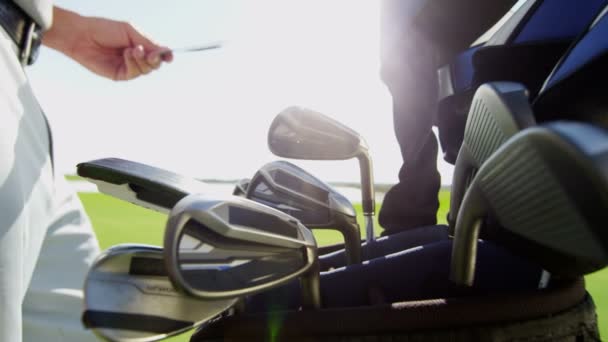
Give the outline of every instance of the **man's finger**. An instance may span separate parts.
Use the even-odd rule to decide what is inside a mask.
[[[153,68],[147,63],[144,47],[140,45],[139,45],[134,48],[134,50],[133,55],[135,63],[137,66],[140,72],[140,74],[148,74]]]
[[[161,57],[161,51],[154,51],[149,53],[148,53],[146,57],[146,61],[151,68],[154,69],[158,69],[160,66],[162,60]]]
[[[173,61],[173,51],[168,48],[162,48],[160,52],[160,56],[162,60],[163,61],[169,63]]]
[[[146,52],[153,51],[159,51],[160,60],[166,62],[171,62],[173,59],[173,55],[169,48],[165,46],[161,46],[147,37],[139,30],[130,24],[127,24],[127,31],[132,40],[135,44],[143,46],[143,47]],[[150,64],[156,64],[152,63],[149,61]],[[151,65],[152,68],[156,68],[154,67]]]
[[[168,50],[168,48],[160,45],[150,39],[143,34],[135,27],[131,24],[127,24],[127,33],[131,39],[132,42],[137,45],[142,45],[145,51]]]
[[[123,50],[123,64],[119,70],[116,76],[116,80],[129,80],[135,77],[140,72],[138,67],[133,56],[133,50],[135,50],[131,48],[127,48]]]

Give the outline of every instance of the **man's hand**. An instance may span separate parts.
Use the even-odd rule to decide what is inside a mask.
[[[53,27],[44,34],[43,44],[65,54],[96,74],[115,80],[129,80],[150,72],[158,68],[162,62],[170,62],[173,57],[168,48],[156,44],[141,34],[128,23],[101,18],[85,17],[55,6],[54,11]]]

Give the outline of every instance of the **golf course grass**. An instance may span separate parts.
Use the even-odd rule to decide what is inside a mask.
[[[121,243],[143,243],[157,245],[162,245],[162,237],[166,216],[98,193],[80,193],[79,195],[91,219],[99,240],[102,249]],[[587,289],[592,295],[596,304],[599,317],[601,336],[608,336],[608,269],[587,276]],[[314,232],[319,245],[325,245],[340,242],[340,234],[329,231]],[[441,205],[438,215],[439,222],[444,224],[449,205],[449,191],[441,191],[440,196]],[[182,342],[188,341],[190,332],[167,341]],[[376,223],[377,235],[381,232]],[[359,213],[361,208],[356,206]]]

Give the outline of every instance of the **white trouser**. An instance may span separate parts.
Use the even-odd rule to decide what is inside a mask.
[[[79,318],[83,308],[82,297],[82,288],[87,269],[99,251],[98,245],[90,223],[77,197],[59,176],[54,180],[49,153],[49,140],[45,121],[22,68],[17,59],[14,45],[4,30],[0,29],[0,342],[79,341],[97,341],[91,333],[83,328]]]

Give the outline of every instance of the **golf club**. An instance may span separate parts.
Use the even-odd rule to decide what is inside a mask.
[[[455,165],[451,191],[450,208],[448,215],[448,221],[453,232],[459,209],[465,193],[475,173],[484,162],[506,141],[512,136],[523,129],[536,124],[532,110],[529,103],[528,92],[523,85],[511,82],[492,82],[480,86],[473,97],[471,108],[468,115],[464,133],[464,139],[459,151]]]
[[[164,239],[166,267],[170,278],[177,289],[195,297],[207,299],[228,299],[254,294],[286,283],[301,276],[303,295],[303,307],[308,308],[320,308],[319,277],[316,243],[311,232],[296,219],[280,211],[244,198],[233,196],[222,199],[198,194],[185,197],[174,207],[169,216]]]
[[[236,184],[232,194],[236,196],[246,197],[247,190],[251,180],[246,178],[239,180]]]
[[[166,273],[162,248],[144,245],[127,244],[116,246],[107,250],[98,257],[89,271],[86,280],[84,290],[85,311],[83,315],[83,323],[97,335],[110,341],[143,342],[160,340],[192,329],[223,313],[236,303],[237,299],[203,300],[187,296],[174,289]]]
[[[212,193],[210,187],[204,182],[152,166],[132,161],[116,158],[105,158],[77,164],[77,174],[96,184],[100,192],[140,206],[167,214],[179,200],[189,194],[196,193]]]
[[[221,41],[215,41],[217,42],[212,42],[204,44],[197,45],[184,47],[174,48],[162,52],[161,55],[164,55],[170,53],[181,53],[198,52],[212,50],[220,48],[224,46],[225,42]]]
[[[313,229],[336,229],[344,236],[347,264],[361,263],[361,245],[360,230],[356,220],[356,212],[350,201],[330,186],[299,167],[286,161],[276,161],[264,165],[259,169],[251,180],[247,191],[246,198],[269,206],[286,213],[296,218],[307,227]]]
[[[573,122],[556,122],[547,125],[525,129],[510,139],[485,162],[473,180],[466,194],[458,215],[453,245],[451,279],[457,283],[470,286],[474,281],[477,239],[484,217],[490,215],[497,220],[502,228],[519,239],[513,249],[555,275],[580,276],[602,268],[608,264],[608,232],[605,228],[608,203],[608,132],[604,129],[589,124]]]
[[[268,145],[272,153],[280,157],[298,159],[321,160],[344,160],[356,157],[359,161],[361,178],[362,204],[366,233],[366,238],[369,243],[374,242],[374,225],[373,218],[375,214],[375,198],[372,163],[365,140],[356,132],[340,123],[320,113],[301,107],[292,106],[287,108],[278,114],[271,124],[268,135]]]

